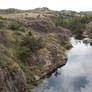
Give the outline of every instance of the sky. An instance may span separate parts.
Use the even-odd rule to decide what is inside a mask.
[[[0,0],[0,9],[12,8],[23,9],[24,10],[37,8],[40,7],[38,8],[43,7],[47,7],[53,10],[67,10],[82,11],[92,11],[92,0]]]

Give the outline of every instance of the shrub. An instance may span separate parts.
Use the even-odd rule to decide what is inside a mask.
[[[0,21],[0,28],[4,27],[4,25],[3,21]]]
[[[35,18],[29,17],[25,17],[26,20],[35,20]]]
[[[32,35],[33,36],[28,36],[25,38],[23,40],[21,44],[23,46],[25,46],[29,48],[31,52],[32,51],[33,52],[42,48],[43,46],[42,41],[41,43],[42,39],[39,37],[40,38],[37,37],[36,39],[36,37]]]
[[[82,16],[84,17],[78,16],[73,16],[75,17],[70,16],[70,18],[66,17],[64,17],[66,18],[62,17],[62,15],[57,15],[59,16],[55,16],[51,17],[53,16],[50,17],[52,20],[56,25],[57,26],[61,26],[65,28],[67,28],[71,30],[73,34],[76,34],[80,32],[80,30],[82,34],[83,33],[82,29],[83,31],[86,27],[86,24],[90,22],[91,20],[92,22],[92,17],[90,16]]]
[[[67,44],[63,47],[66,49],[69,49],[73,46],[71,44]]]
[[[26,32],[27,28],[23,27],[20,27],[19,30],[23,32]]]
[[[13,30],[19,30],[20,26],[20,24],[16,22],[14,23],[12,23],[9,28]]]
[[[19,59],[24,60],[28,57],[29,57],[30,53],[30,49],[26,47],[22,46],[24,47],[20,47],[17,52],[17,55]]]
[[[34,35],[30,36],[29,34],[27,35],[26,36],[20,44],[19,47],[16,52],[17,57],[21,60],[25,62],[26,59],[27,61],[27,59],[30,55],[32,53],[40,49],[44,46],[42,43],[42,39],[39,37],[35,37]]]
[[[29,34],[27,35],[32,36],[32,32],[31,31],[27,33]]]

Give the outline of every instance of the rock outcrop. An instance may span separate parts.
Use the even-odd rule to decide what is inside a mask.
[[[86,33],[90,39],[91,37],[92,39],[92,22],[90,22],[87,27],[87,31]]]
[[[18,20],[20,19],[16,20],[16,21],[25,26],[29,27],[31,31],[36,32],[41,34],[42,33],[56,33],[65,34],[63,33],[67,34],[68,38],[71,34],[70,30],[66,29],[67,28],[59,27],[57,28],[55,24],[50,20],[52,19],[46,18],[41,18],[43,19],[39,19],[32,21],[34,20]]]
[[[12,72],[5,67],[6,68],[0,68],[0,92],[25,92],[26,90],[26,85],[27,87],[26,83],[26,79],[25,76],[23,72],[20,68],[15,69],[17,68],[15,68]]]
[[[25,27],[29,30],[24,31],[20,31],[20,29],[18,25],[19,30],[13,30],[15,27],[16,22],[12,27],[13,27],[13,29],[7,28],[7,27],[1,30],[0,31],[0,92],[28,92],[29,89],[33,87],[33,85],[37,85],[36,84],[35,82],[45,77],[50,74],[51,74],[58,68],[66,64],[67,58],[67,57],[64,52],[68,45],[69,47],[69,38],[71,35],[70,31],[66,29],[62,28],[57,28],[53,22],[51,20],[47,19],[39,19],[41,20],[29,21],[21,21],[19,20],[17,21],[20,25],[21,23],[20,27]],[[29,32],[31,32],[35,35],[34,42],[37,42],[37,40],[35,40],[36,37],[41,37],[42,39],[39,43],[44,43],[44,46],[41,48],[34,51],[35,52],[31,51],[27,58],[24,58],[25,60],[18,58],[16,53],[17,53],[19,49],[20,51],[22,47],[21,46],[23,45],[20,45],[23,39],[23,38],[27,37]],[[3,21],[9,25],[13,25],[12,24],[8,24],[14,22],[16,20],[10,20],[4,19]],[[27,55],[27,53],[23,51],[29,50],[30,46],[29,48],[25,46],[28,49],[22,49],[21,53],[19,53],[17,54]],[[37,44],[31,44],[32,45],[39,45],[38,42]],[[31,41],[32,43],[33,43],[33,41]],[[31,43],[27,43],[29,44]],[[6,22],[7,21],[9,22]]]

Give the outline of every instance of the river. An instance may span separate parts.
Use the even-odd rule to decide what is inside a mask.
[[[31,91],[34,92],[92,92],[92,46],[89,44],[87,44],[83,43],[83,40],[76,40],[73,38],[71,38],[71,42],[73,46],[72,50],[66,51],[66,53],[68,57],[67,64],[59,69],[58,70],[58,71],[53,74],[52,75],[50,78],[47,78],[43,80],[43,83]]]

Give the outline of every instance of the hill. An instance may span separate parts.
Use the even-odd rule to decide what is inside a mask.
[[[71,34],[70,31],[64,28],[59,27],[59,28],[49,19],[47,18],[43,19],[43,18],[39,20],[40,19],[32,20],[33,21],[27,20],[19,20],[7,18],[0,17],[0,77],[0,92],[29,92],[30,89],[34,87],[40,83],[42,78],[46,77],[46,76],[51,74],[58,68],[66,64],[67,57],[64,52],[65,52],[65,50],[70,48],[71,46],[69,43],[69,38]]]

